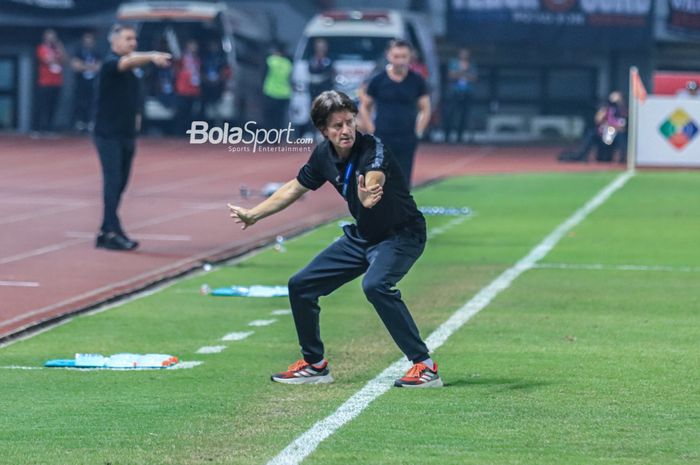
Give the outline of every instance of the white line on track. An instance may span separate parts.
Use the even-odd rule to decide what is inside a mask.
[[[260,327],[265,326],[271,325],[277,321],[277,319],[263,319],[261,320],[255,320],[248,323],[248,326]]]
[[[682,266],[652,265],[617,265],[595,264],[578,264],[556,263],[538,263],[533,268],[544,269],[586,270],[624,271],[647,271],[670,272],[700,272],[700,267]]]
[[[210,354],[219,353],[226,349],[227,346],[221,345],[217,346],[204,346],[200,348],[195,352],[198,354]]]
[[[15,287],[38,287],[41,285],[37,282],[19,281],[0,281],[0,286]]]
[[[245,332],[234,332],[227,334],[221,338],[221,341],[237,341],[242,340],[255,333],[252,331],[247,331]]]
[[[85,203],[80,205],[75,205],[59,206],[37,211],[35,210],[28,212],[6,217],[0,220],[0,225],[5,225],[17,222],[34,219],[50,215],[53,215],[83,208],[87,206],[93,205],[93,203],[89,203]]]
[[[164,241],[191,241],[192,237],[188,235],[162,234],[135,233],[132,236],[137,239],[141,240]],[[65,236],[70,238],[95,239],[95,232],[86,232],[70,231],[65,233]]]
[[[546,256],[565,234],[580,223],[632,177],[632,173],[624,172],[554,230],[512,267],[506,270],[459,309],[427,338],[426,342],[431,352],[437,349],[456,331],[475,315],[484,308],[498,295],[509,287],[521,274],[530,269],[540,260]],[[319,421],[308,430],[298,437],[276,456],[267,465],[284,465],[299,464],[317,448],[319,444],[344,425],[355,418],[372,402],[391,388],[393,380],[401,376],[410,364],[402,358],[387,368],[346,401],[333,413],[324,419]]]
[[[42,314],[83,299],[88,298],[121,286],[129,285],[142,279],[158,275],[169,270],[176,269],[181,266],[217,255],[231,249],[234,244],[227,244],[179,261],[138,275],[119,282],[104,286],[41,308],[33,310],[0,322],[0,328],[23,320],[29,317]],[[169,281],[163,285],[134,295],[127,299],[96,309],[88,314],[101,312],[140,297],[149,295],[174,284],[179,281]],[[226,262],[226,264],[236,264],[274,246],[271,243],[268,247],[253,250]],[[49,325],[43,329],[32,333],[27,338],[34,336],[66,323],[73,318]],[[299,220],[287,224],[287,228],[294,229],[307,222],[308,216]],[[26,338],[19,338],[0,345],[1,348],[18,341]],[[76,244],[86,240],[75,239]],[[0,264],[6,263],[6,259],[0,259]],[[135,228],[142,227],[136,224]],[[199,276],[199,273],[192,276]]]

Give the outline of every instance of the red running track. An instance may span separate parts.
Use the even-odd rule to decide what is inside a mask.
[[[128,254],[94,249],[94,237],[101,219],[101,182],[96,154],[89,139],[76,137],[51,140],[35,140],[18,136],[1,136],[0,140],[2,167],[0,174],[0,341],[57,319],[199,267],[205,261],[217,261],[237,255],[269,242],[277,235],[290,235],[346,214],[344,202],[329,186],[308,194],[292,207],[243,232],[228,216],[227,201],[250,207],[261,198],[242,199],[239,192],[241,184],[259,190],[268,182],[283,182],[292,178],[308,157],[309,151],[274,153],[229,153],[226,146],[191,146],[185,140],[157,139],[140,139],[129,188],[120,209],[123,224],[128,233],[141,241],[140,250]],[[448,176],[479,173],[606,170],[611,165],[561,164],[555,161],[556,148],[507,148],[422,145],[417,159],[414,182],[419,183]]]

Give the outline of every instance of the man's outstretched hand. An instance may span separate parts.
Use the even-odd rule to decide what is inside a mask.
[[[383,189],[381,185],[377,184],[369,186],[365,186],[365,179],[364,175],[359,175],[358,180],[358,196],[361,202],[364,207],[369,209],[373,207],[381,200],[383,193]]]
[[[229,204],[227,204],[230,211],[230,217],[233,218],[236,223],[241,223],[242,225],[241,229],[245,229],[250,226],[256,223],[257,220],[251,215],[250,210],[240,207]]]

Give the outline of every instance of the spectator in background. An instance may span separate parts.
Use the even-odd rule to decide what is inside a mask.
[[[420,75],[423,79],[427,81],[429,76],[429,70],[425,63],[422,60],[420,53],[417,49],[414,49],[412,55],[410,66],[409,65],[410,70]]]
[[[137,44],[136,33],[133,27],[117,24],[112,27],[109,36],[111,51],[100,68],[97,98],[97,107],[94,134],[94,141],[97,149],[102,170],[103,182],[103,199],[104,203],[103,220],[95,245],[98,248],[121,251],[135,250],[139,244],[127,237],[122,227],[117,213],[121,198],[129,179],[135,148],[135,139],[140,127],[141,88],[139,74],[135,70],[150,63],[160,67],[170,66],[171,54],[159,52],[135,52]]]
[[[415,151],[419,140],[423,135],[430,121],[431,109],[426,81],[418,74],[409,69],[412,48],[408,42],[401,40],[391,40],[386,51],[388,63],[386,69],[371,79],[365,91],[361,93],[360,120],[361,127],[367,132],[375,135],[393,152],[399,163],[407,186],[410,190]],[[371,117],[376,105],[375,122]]]
[[[36,50],[36,55],[38,63],[38,75],[36,101],[35,109],[36,121],[35,127],[40,132],[52,130],[55,112],[63,83],[63,67],[67,54],[54,29],[46,29],[43,34],[43,38]]]
[[[212,40],[207,47],[207,52],[202,61],[202,72],[203,76],[202,85],[202,112],[206,118],[207,109],[211,109],[210,113],[215,114],[214,108],[220,101],[223,95],[226,82],[231,75],[231,69],[227,64],[218,42]]]
[[[471,53],[469,49],[463,48],[458,51],[458,56],[448,61],[447,86],[444,103],[445,113],[444,120],[445,142],[462,142],[465,129],[470,131],[470,117],[474,86],[478,76],[476,67],[471,58]],[[450,138],[453,129],[457,130],[454,139]]]
[[[309,60],[309,92],[311,101],[322,92],[333,89],[334,72],[332,60],[328,56],[328,43],[325,39],[317,38],[314,42],[314,55]]]
[[[272,52],[266,59],[266,75],[263,83],[264,105],[264,112],[265,126],[269,129],[282,129],[288,127],[288,111],[289,103],[292,93],[290,79],[292,71],[292,62],[286,57],[282,46],[278,44],[274,46]]]
[[[95,48],[95,39],[93,34],[88,32],[83,34],[80,47],[71,62],[72,68],[76,74],[76,81],[74,114],[75,128],[79,131],[84,131],[91,130],[93,125],[93,112],[96,76],[98,74],[101,63]]]
[[[596,161],[609,162],[614,159],[615,152],[619,152],[619,161],[622,163],[626,161],[627,149],[627,107],[624,101],[624,97],[620,91],[615,90],[610,93],[608,99],[596,112],[594,118],[595,125],[584,134],[580,149],[570,152],[563,152],[559,157],[559,161],[576,161],[587,162],[590,150],[597,146]]]
[[[680,90],[676,95],[680,98],[688,98],[692,99],[694,98],[698,98],[699,95],[698,90],[698,82],[694,80],[689,80],[686,84],[685,88]]]
[[[195,109],[199,115],[199,101],[201,94],[201,68],[202,66],[198,51],[199,50],[198,43],[194,40],[189,40],[186,44],[182,57],[177,63],[175,67],[175,82],[176,106],[175,129],[177,135],[184,135],[186,130],[189,129],[192,119],[195,118]]]

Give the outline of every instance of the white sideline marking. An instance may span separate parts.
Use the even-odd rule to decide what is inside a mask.
[[[459,309],[427,338],[426,342],[431,352],[439,348],[450,336],[487,305],[499,294],[510,286],[514,280],[547,255],[566,233],[581,222],[633,176],[632,172],[625,172],[619,176],[547,236],[523,258],[510,268],[506,270]],[[318,447],[318,445],[345,424],[356,417],[373,401],[391,388],[394,379],[399,378],[409,366],[409,362],[401,358],[386,369],[346,401],[333,413],[324,419],[319,421],[308,430],[298,437],[275,457],[269,461],[267,465],[282,465],[299,464]]]
[[[0,366],[0,369],[5,369],[24,370],[40,370],[45,368],[43,367],[22,366],[18,366],[13,365],[9,366]]]
[[[271,315],[287,315],[292,314],[292,313],[291,309],[281,309],[277,310],[273,310],[271,313]]]
[[[197,354],[210,354],[219,353],[226,349],[226,346],[203,346],[196,351]]]
[[[471,215],[467,216],[461,216],[453,219],[444,225],[439,227],[431,228],[428,232],[427,236],[429,239],[435,237],[444,233],[448,230],[464,222],[469,219],[471,219]]]
[[[223,337],[222,336],[221,341],[237,341],[242,340],[255,333],[252,331],[248,331],[246,332],[234,332],[227,334]]]
[[[135,233],[131,235],[137,239],[143,240],[166,241],[191,241],[192,237],[188,235],[155,234],[141,233]],[[65,236],[71,238],[94,239],[96,235],[95,233],[87,232],[70,231],[65,233]]]
[[[0,281],[0,286],[17,287],[38,287],[41,285],[37,282],[19,281]]]
[[[622,271],[649,271],[672,272],[700,272],[700,267],[680,266],[652,265],[615,265],[593,264],[577,264],[555,263],[541,263],[536,265],[533,267],[540,269],[562,269],[585,270],[599,270]]]
[[[249,323],[248,322],[248,326],[260,327],[270,325],[276,322],[278,320],[276,319],[268,319],[266,320],[262,319],[264,320],[255,320]]]
[[[197,361],[183,361],[183,362],[176,363],[178,364],[165,369],[169,370],[186,369],[190,369],[203,364],[205,362]]]

